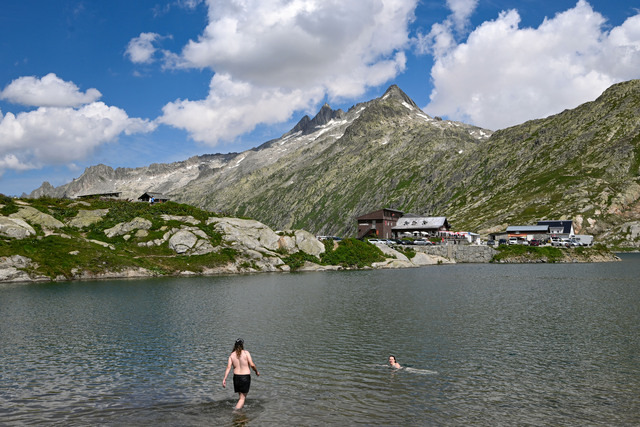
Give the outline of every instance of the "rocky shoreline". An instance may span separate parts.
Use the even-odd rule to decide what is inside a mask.
[[[6,199],[10,205],[0,205],[0,237],[3,243],[0,247],[0,283],[22,283],[162,277],[185,277],[274,272],[301,272],[367,269],[393,269],[457,263],[603,262],[619,260],[614,254],[594,251],[563,250],[564,258],[551,260],[532,256],[508,256],[496,261],[497,250],[485,246],[463,245],[420,247],[392,247],[352,241],[353,251],[357,245],[361,253],[354,256],[368,256],[369,262],[359,260],[325,257],[333,251],[347,250],[341,244],[320,242],[313,234],[303,230],[288,230],[277,232],[255,220],[216,216],[187,205],[168,203],[162,206],[116,201],[74,201],[59,199],[29,201]]]

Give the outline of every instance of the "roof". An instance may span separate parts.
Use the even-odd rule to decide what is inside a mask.
[[[538,232],[545,233],[549,231],[549,226],[547,225],[524,225],[522,226],[508,226],[507,228],[507,232],[517,233],[520,232]]]
[[[161,193],[157,192],[145,192],[144,194],[139,197],[140,198],[144,197],[146,195],[150,197],[159,198],[168,198],[168,197]]]
[[[544,220],[546,221],[538,221],[538,225],[546,225],[551,228],[552,227],[556,228],[558,227],[562,227],[563,229],[563,233],[567,234],[571,233],[572,225],[573,221],[569,220],[548,220],[550,221]]]
[[[438,229],[444,226],[448,226],[448,223],[446,217],[420,217],[411,215],[413,216],[405,216],[399,219],[396,226],[391,229],[396,230],[401,230],[430,229]]]
[[[360,216],[355,219],[358,220],[365,220],[380,219],[384,219],[385,217],[385,211],[397,214],[400,214],[396,216],[399,217],[403,215],[403,212],[398,210],[386,208],[383,208]]]

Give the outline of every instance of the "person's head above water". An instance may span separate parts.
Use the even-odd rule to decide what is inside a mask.
[[[389,355],[389,357],[388,361],[390,366],[392,367],[399,368],[400,366],[396,359],[397,358],[393,355]]]
[[[243,349],[244,342],[243,339],[238,338],[235,342],[234,346],[233,351],[235,351],[238,357],[239,357]]]

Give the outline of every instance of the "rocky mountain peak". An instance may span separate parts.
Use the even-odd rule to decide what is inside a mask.
[[[313,119],[310,119],[308,115],[305,115],[295,126],[290,133],[300,132],[304,135],[314,132],[316,128],[326,125],[330,121],[334,119],[339,119],[344,117],[344,113],[341,109],[333,110],[326,102]]]
[[[411,98],[395,84],[391,85],[380,99],[380,100],[384,100],[393,99],[402,102],[406,103],[418,109],[420,109]]]

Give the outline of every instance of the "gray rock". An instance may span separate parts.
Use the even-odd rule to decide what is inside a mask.
[[[82,228],[90,225],[100,221],[110,211],[107,209],[96,209],[94,210],[79,210],[78,214],[73,218],[68,221],[68,225],[72,227],[78,228]]]
[[[142,229],[146,230],[150,229],[152,225],[151,221],[139,217],[135,217],[132,221],[125,223],[121,223],[111,228],[104,230],[105,233],[109,238],[126,234],[134,230],[138,229]]]
[[[247,220],[235,218],[209,218],[206,225],[214,224],[214,229],[222,234],[227,242],[240,245],[246,248],[260,251],[265,250],[274,251],[278,249],[278,242],[280,238],[276,233],[265,225],[255,220]]]
[[[194,248],[198,240],[197,236],[189,231],[185,230],[180,230],[171,236],[169,240],[169,247],[174,251],[179,254],[184,254],[188,252],[193,248]]]
[[[11,238],[18,239],[22,239],[36,234],[35,230],[28,223],[23,220],[19,218],[12,218],[8,217],[0,216],[0,235]]]
[[[49,279],[43,276],[31,277],[26,271],[22,270],[33,265],[33,262],[28,258],[19,255],[15,255],[10,257],[0,257],[0,282],[26,282],[47,280]]]
[[[311,255],[318,256],[325,252],[325,248],[324,244],[317,239],[314,235],[304,230],[296,230],[295,233],[296,246],[297,246],[299,250]]]
[[[296,246],[295,238],[293,238],[289,236],[281,236],[279,240],[278,241],[278,248],[287,252],[288,253],[294,253],[298,251],[298,250]]]
[[[87,239],[87,241],[92,243],[97,244],[106,248],[113,250],[115,250],[115,246],[109,243],[100,241],[98,240],[91,239]]]
[[[180,216],[163,214],[161,217],[163,220],[168,221],[172,220],[189,223],[189,224],[196,225],[200,224],[201,221],[196,219],[192,216]]]
[[[30,206],[22,206],[18,212],[9,215],[9,217],[22,219],[30,223],[37,224],[44,228],[59,228],[64,227],[64,224],[50,215],[42,212]]]

